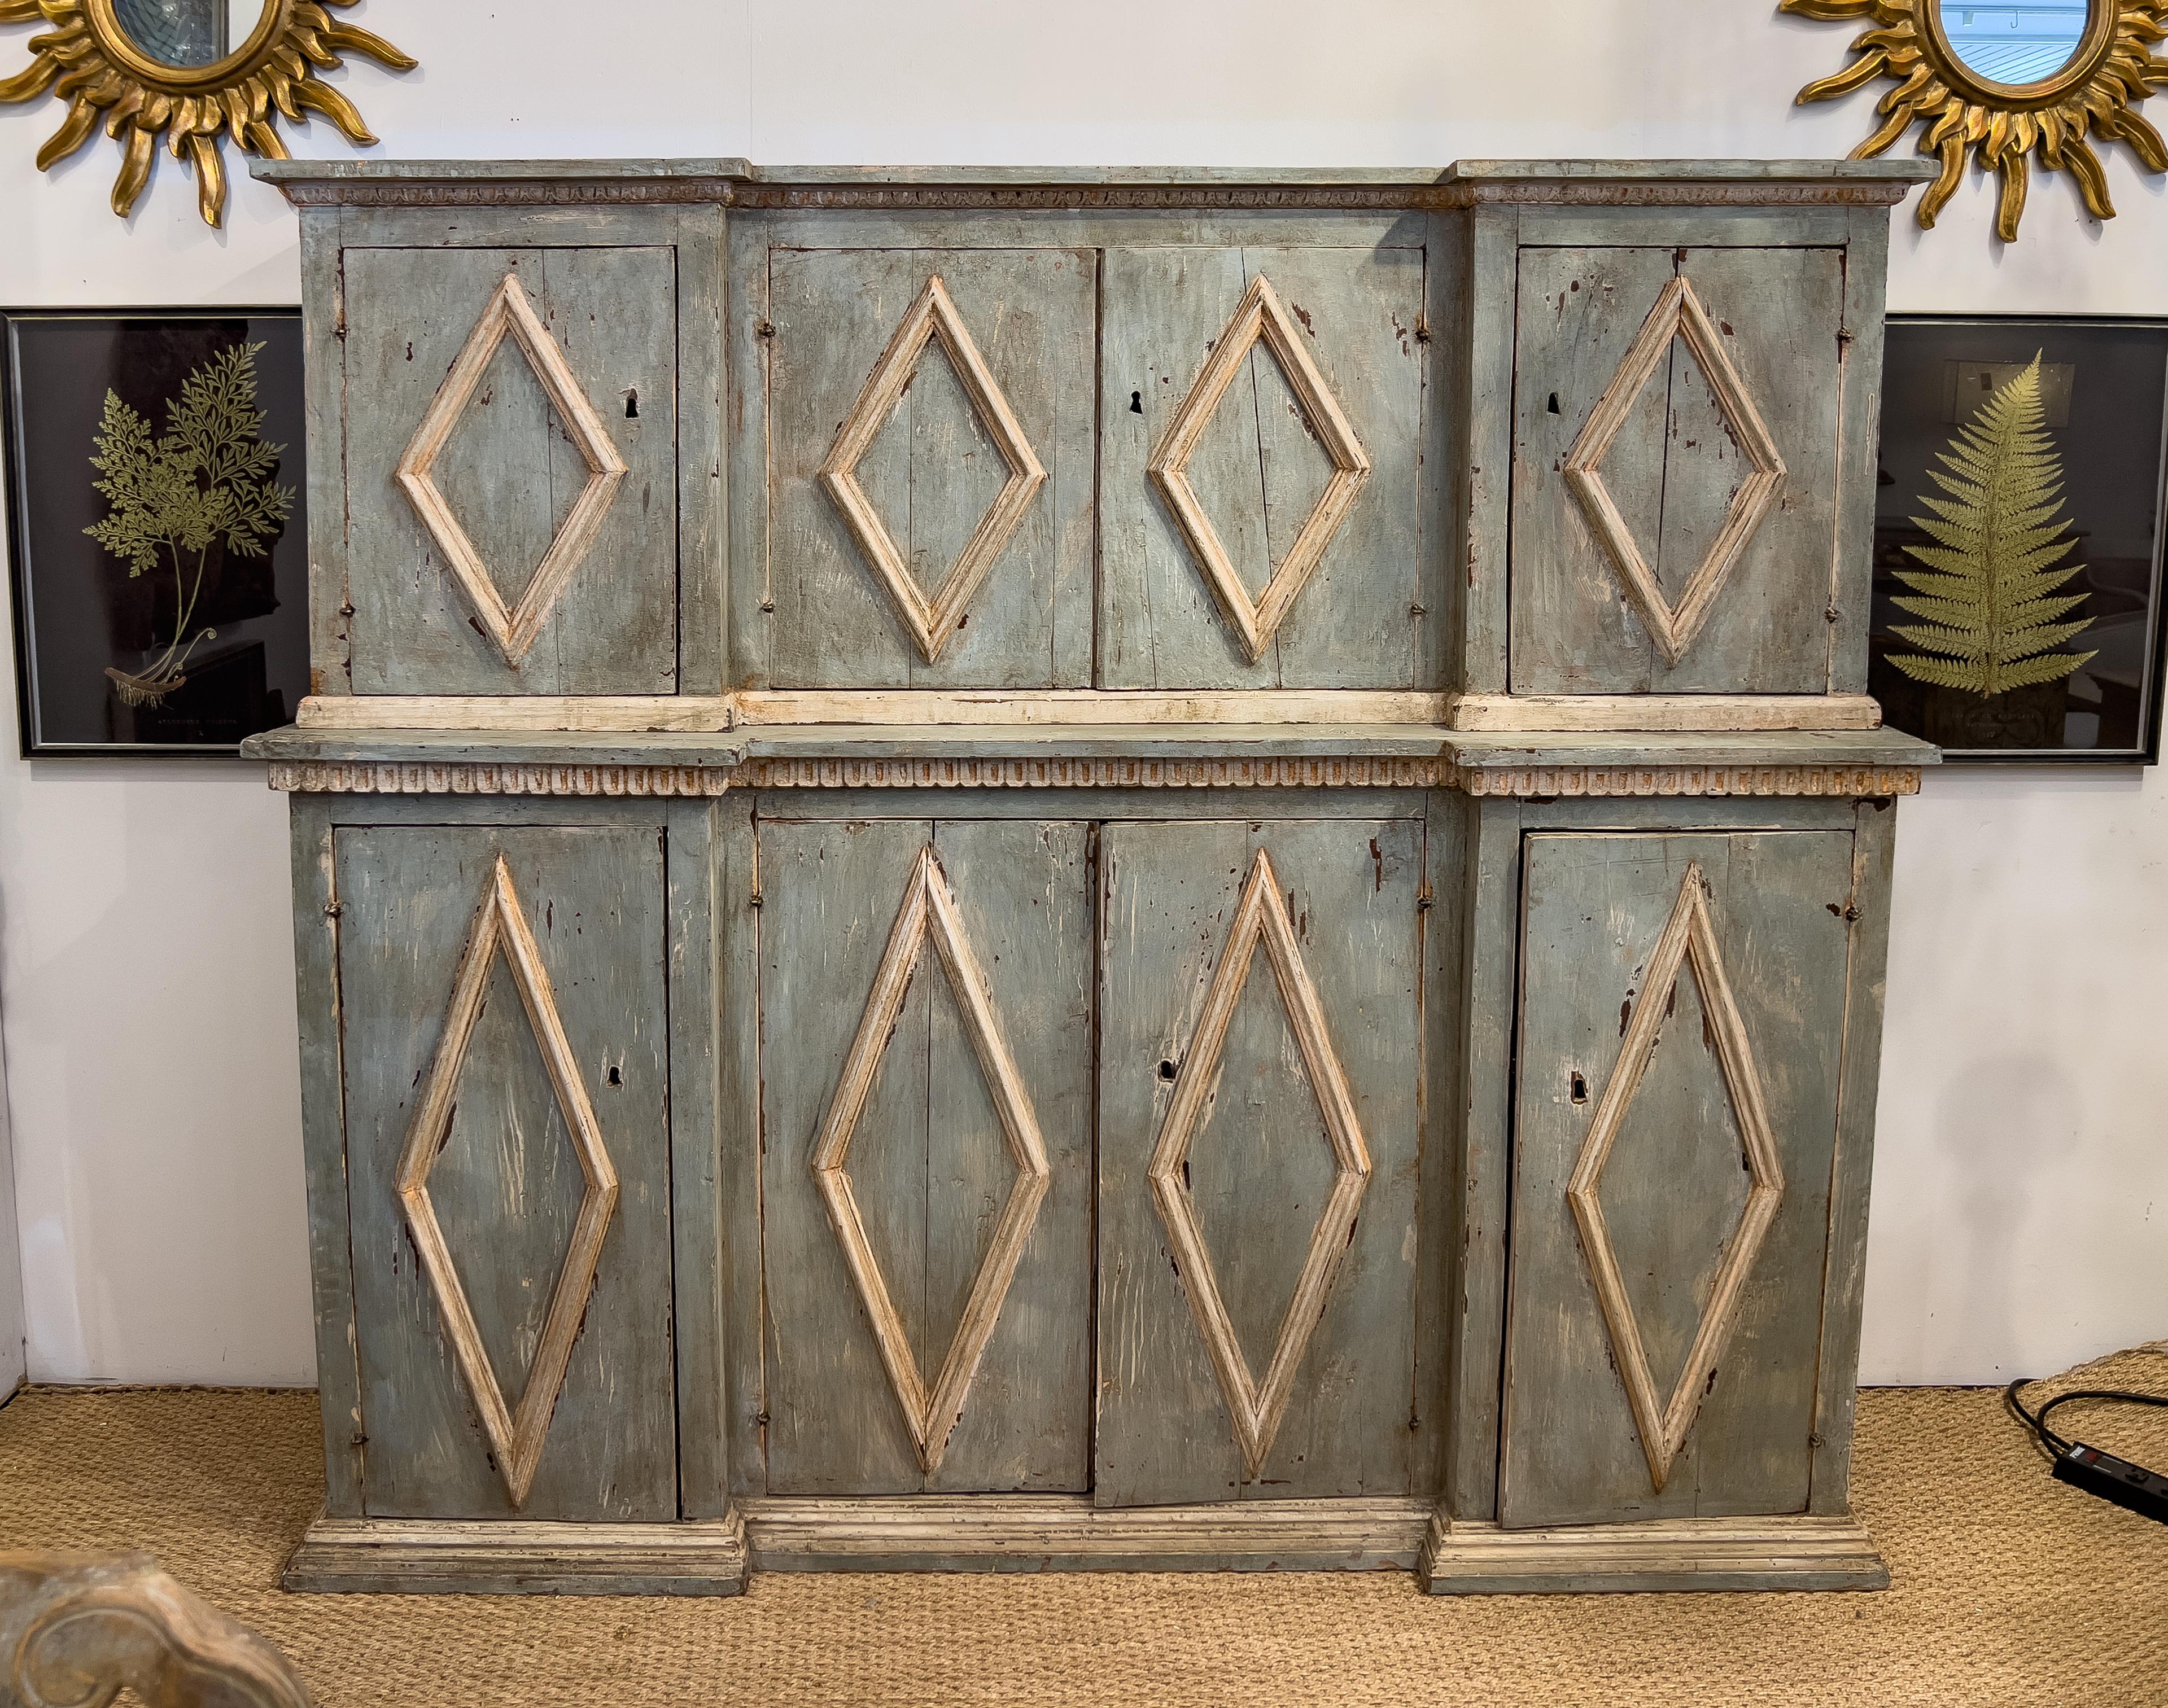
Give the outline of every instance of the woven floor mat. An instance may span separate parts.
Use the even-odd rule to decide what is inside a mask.
[[[2168,1701],[2168,1530],[2058,1484],[1990,1390],[1870,1390],[1861,1397],[1855,1509],[1890,1563],[1886,1594],[1426,1599],[1406,1574],[935,1576],[756,1573],[747,1596],[726,1600],[298,1596],[278,1589],[279,1567],[322,1498],[314,1397],[295,1392],[32,1389],[0,1410],[0,1545],[151,1551],[175,1575],[284,1647],[327,1708],[448,1708],[448,1705],[917,1704],[922,1703],[1541,1705],[1539,1708],[1928,1704],[2006,1708],[2140,1708]],[[2078,1405],[2056,1414],[2059,1429],[2155,1467],[2168,1467],[2168,1413]],[[2102,1361],[2032,1391],[2100,1384],[2168,1392],[2168,1356],[2142,1350]]]

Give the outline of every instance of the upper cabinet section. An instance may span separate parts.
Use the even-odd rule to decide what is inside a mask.
[[[723,275],[720,208],[527,205],[523,199],[568,189],[468,168],[460,181],[384,174],[285,186],[302,205],[312,464],[310,509],[313,678],[317,695],[598,696],[720,692],[722,514],[720,438]]]
[[[871,184],[767,199],[732,216],[731,639],[736,684],[753,690],[1419,689],[1437,685],[1437,556],[1423,491],[1432,216],[1415,209],[1287,214],[1247,208],[1129,206],[1140,194],[983,186],[904,217]]]
[[[1781,724],[1861,724],[1887,209],[1918,173],[1911,162],[1475,163],[1437,173],[756,169],[738,162],[265,165],[304,210],[314,431],[329,448],[311,495],[319,695],[707,697],[716,717],[881,719],[883,693],[1363,693],[1329,715],[1499,727],[1731,727],[1719,698],[1782,698]]]
[[[1848,365],[1844,247],[1529,247],[1522,248],[1517,268],[1509,618],[1509,685],[1517,693],[1829,692],[1841,576],[1837,549],[1839,420]]]
[[[1239,247],[1182,243],[1109,251],[1102,300],[1099,686],[1127,689],[1411,688],[1425,685],[1424,621],[1433,602],[1421,486],[1427,370],[1427,232],[1411,221],[1379,233],[1323,228],[1306,244],[1267,227]]]
[[[1810,727],[1867,723],[1866,643],[1888,213],[1921,163],[1681,162],[1634,167],[1586,163],[1462,163],[1448,176],[1464,190],[1467,279],[1464,507],[1466,717],[1540,728],[1557,713],[1512,703],[1532,697],[1594,697],[1579,715],[1633,728],[1632,696],[1799,696],[1790,720]],[[1687,703],[1668,713],[1674,727],[1726,725]]]
[[[667,247],[423,249],[355,247],[344,251],[348,602],[352,683],[359,693],[672,692],[678,674],[678,526],[674,269]]]
[[[737,241],[743,359],[733,376],[735,523],[731,589],[734,651],[746,686],[791,688],[1084,687],[1091,685],[1095,324],[1099,257],[1091,247],[853,247],[847,231],[798,246],[766,221]]]

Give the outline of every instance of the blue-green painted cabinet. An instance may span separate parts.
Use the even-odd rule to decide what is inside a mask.
[[[286,1574],[313,1589],[728,1594],[749,1569],[1414,1568],[1433,1591],[1872,1587],[1887,1578],[1847,1495],[1894,813],[1932,752],[1879,728],[1863,673],[1885,219],[1911,162],[1470,162],[1438,172],[789,170],[722,162],[265,164],[303,211],[315,689],[295,727],[252,741],[294,804],[295,952],[327,1505]]]

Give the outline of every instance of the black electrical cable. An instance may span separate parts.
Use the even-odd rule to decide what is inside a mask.
[[[2052,1454],[2059,1454],[2067,1450],[2070,1444],[2047,1429],[2039,1416],[2027,1410],[2019,1397],[2020,1391],[2033,1379],[2022,1378],[2011,1382],[2005,1389],[2004,1398],[2006,1407],[2035,1439],[2037,1443],[2045,1447]]]
[[[2037,1411],[2028,1412],[2017,1395],[2031,1379],[2021,1379],[2009,1384],[2005,1392],[2006,1403],[2011,1410],[2052,1453],[2059,1454],[2069,1451],[2073,1443],[2048,1426],[2047,1417],[2056,1408],[2070,1403],[2089,1400],[2168,1408],[2168,1396],[2116,1390],[2080,1389],[2061,1394],[2044,1403]]]

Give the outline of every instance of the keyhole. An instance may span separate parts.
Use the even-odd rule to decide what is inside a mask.
[[[1554,391],[1549,395],[1548,412],[1555,415],[1561,413],[1558,395]]]
[[[1170,1060],[1162,1060],[1158,1068],[1159,1077],[1164,1081],[1171,1082],[1176,1079],[1177,1072],[1176,1064]]]
[[[625,395],[625,406],[624,414],[626,419],[637,419],[639,415],[636,388],[628,390]]]
[[[623,1085],[619,1065],[613,1064],[607,1069],[607,1081],[613,1087]]]
[[[1570,1095],[1572,1102],[1577,1105],[1585,1105],[1588,1100],[1587,1085],[1584,1077],[1578,1070],[1570,1074]]]
[[[1129,408],[1131,413],[1143,414],[1140,391],[1133,390]]]

